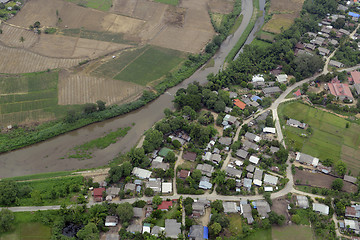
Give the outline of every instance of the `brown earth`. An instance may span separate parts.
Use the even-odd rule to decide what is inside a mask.
[[[28,48],[35,44],[35,43],[39,41],[40,35],[35,33],[32,31],[25,29],[11,26],[5,23],[1,25],[2,32],[3,31],[0,35],[0,41],[5,45],[10,47],[27,48]],[[20,40],[22,36],[24,40],[22,43]]]
[[[347,164],[348,169],[350,169],[352,173],[352,175],[357,176],[360,171],[360,149],[356,149],[349,147],[345,145],[342,145],[341,156],[341,160]]]
[[[286,221],[285,223],[288,223],[290,219],[290,216],[287,209],[288,205],[289,203],[290,205],[290,201],[282,197],[280,198],[279,198],[272,200],[272,203],[271,210],[276,213],[285,217]]]
[[[62,68],[66,68],[71,67],[76,65],[85,59],[56,58],[53,58],[42,56],[38,54],[21,49],[5,47],[0,45],[1,58],[0,61],[0,72],[5,73],[24,73],[42,71],[49,69]]]
[[[296,169],[296,172],[294,176],[294,181],[300,180],[300,185],[310,185],[314,187],[318,187],[331,189],[332,182],[337,178],[335,177],[320,173],[313,173],[309,171],[303,170],[303,171]],[[356,192],[357,190],[357,186],[353,184],[344,181],[344,185],[342,189],[343,191],[348,192]]]
[[[232,0],[210,0],[209,3],[209,5],[210,11],[214,13],[227,14],[231,13],[231,12],[233,9],[234,1]]]
[[[81,74],[71,74],[65,70],[60,72],[59,78],[58,93],[58,104],[61,105],[82,104],[92,102],[90,103],[94,103],[98,100],[104,101],[109,105],[123,102],[128,99],[136,96],[143,92],[144,87],[133,83],[116,80],[100,78],[95,77]]]

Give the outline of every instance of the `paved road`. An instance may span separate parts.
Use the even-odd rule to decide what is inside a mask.
[[[215,65],[205,69],[200,69],[187,79],[175,87],[170,89],[154,101],[138,110],[122,116],[99,123],[94,124],[28,147],[0,155],[0,178],[12,177],[47,172],[61,171],[91,168],[106,165],[110,161],[116,157],[119,152],[127,152],[137,143],[145,131],[152,127],[155,123],[164,117],[163,109],[168,108],[173,109],[172,101],[174,95],[179,88],[186,88],[188,84],[195,82],[206,83],[208,74],[212,73],[216,74],[220,71],[226,57],[244,31],[250,20],[253,10],[253,5],[251,0],[242,0],[242,8],[243,20],[236,32],[225,40],[214,57]],[[136,123],[125,137],[105,149],[96,150],[91,159],[83,160],[69,159],[67,156],[70,150],[75,146],[80,145],[88,141],[104,136],[104,134],[117,129],[117,128],[131,125],[131,123]]]

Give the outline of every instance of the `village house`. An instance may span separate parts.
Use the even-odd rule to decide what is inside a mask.
[[[250,224],[252,224],[254,221],[252,214],[252,212],[251,205],[247,203],[246,202],[246,201],[240,203],[240,212],[243,216],[243,217],[247,219],[247,223]]]
[[[358,218],[360,218],[360,205],[356,204],[356,205],[347,206],[345,210],[345,217]]]
[[[165,228],[164,227],[154,226],[151,231],[151,235],[153,235],[157,237],[159,233],[164,232],[165,232]]]
[[[107,191],[104,189],[106,188],[94,188],[93,193],[93,197],[95,202],[101,202],[103,199],[103,192]]]
[[[162,203],[158,206],[158,210],[159,209],[163,211],[165,211],[169,210],[169,208],[173,206],[173,202],[171,201],[162,201]]]
[[[281,93],[282,92],[280,88],[276,86],[277,87],[271,87],[265,88],[262,90],[265,95],[265,96],[269,96],[277,93]]]
[[[244,188],[246,188],[247,191],[250,191],[251,189],[252,183],[252,179],[246,178],[245,177],[242,181],[242,184]]]
[[[156,169],[161,169],[165,171],[167,171],[169,168],[169,163],[168,163],[153,161],[151,165],[151,168]]]
[[[162,194],[168,194],[172,192],[172,182],[162,182]]]
[[[357,183],[357,178],[347,175],[344,175],[344,181],[349,182],[355,184]]]
[[[276,77],[276,81],[282,84],[286,84],[287,82],[288,76],[285,74],[281,74]]]
[[[276,133],[276,129],[271,127],[264,127],[263,129],[263,133],[268,134],[275,134]]]
[[[239,95],[235,92],[229,92],[229,98],[232,99],[237,97]]]
[[[120,191],[120,188],[116,187],[111,187],[107,189],[106,190],[107,197],[108,197],[112,198],[108,200],[113,200],[111,199],[117,197]]]
[[[141,233],[143,228],[142,227],[141,225],[135,224],[130,224],[132,225],[128,226],[127,230],[126,228],[127,232],[129,232],[135,234],[137,232]]]
[[[146,188],[150,188],[156,193],[162,192],[161,191],[161,180],[160,178],[156,179],[154,178],[150,178],[148,182],[146,182]]]
[[[254,173],[253,184],[260,187],[261,185],[262,187],[262,179],[263,173],[264,171],[258,168],[256,168]]]
[[[212,188],[212,183],[210,182],[210,178],[205,176],[202,176],[199,183],[199,188],[207,190]]]
[[[246,139],[243,143],[243,149],[247,151],[250,149],[252,149],[256,151],[260,150],[259,149],[259,146],[258,145],[247,140]]]
[[[256,75],[255,74],[252,78],[252,82],[254,83],[255,82],[263,82],[266,80],[262,77],[264,76],[260,74]]]
[[[224,214],[225,213],[236,213],[238,212],[237,207],[235,202],[225,202],[223,201]]]
[[[166,237],[168,237],[173,239],[177,239],[179,234],[181,233],[181,223],[179,223],[175,220],[177,219],[165,219],[165,227]]]
[[[136,218],[141,218],[145,215],[144,214],[143,208],[134,207],[133,209],[134,215],[132,215]]]
[[[211,159],[212,162],[216,164],[219,164],[221,161],[221,155],[217,153],[216,154],[212,154]]]
[[[344,64],[340,62],[334,60],[330,60],[329,63],[330,66],[334,66],[335,67],[340,68],[344,67]]]
[[[344,219],[344,224],[347,229],[354,232],[355,234],[359,234],[360,230],[358,221],[356,220]]]
[[[286,123],[288,125],[292,127],[304,129],[306,128],[306,124],[294,119],[288,119]]]
[[[251,163],[255,165],[257,165],[259,162],[260,158],[259,158],[255,156],[250,156],[249,160],[250,162]]]
[[[203,226],[199,225],[193,225],[192,227],[191,225],[188,236],[190,240],[207,240],[209,238],[208,235],[208,231],[209,233],[208,227]]]
[[[208,164],[198,164],[196,168],[196,169],[201,171],[203,175],[205,175],[209,177],[211,177],[211,176],[214,171],[214,167]]]
[[[309,202],[307,197],[302,195],[298,195],[296,196],[297,198],[297,206],[301,208],[305,209],[309,208]]]
[[[132,174],[141,179],[146,179],[150,178],[150,177],[152,173],[152,172],[141,168],[135,167],[134,166],[132,173]]]
[[[341,82],[339,81],[336,76],[331,82],[327,84],[329,89],[330,93],[342,101],[346,99],[353,101],[353,96],[349,87],[348,84],[339,83]]]
[[[313,203],[313,211],[317,212],[324,215],[328,215],[329,213],[329,206],[325,205],[326,204],[317,203]]]
[[[226,167],[225,171],[227,175],[233,177],[237,178],[241,178],[242,173],[243,172],[233,167]]]
[[[126,183],[124,187],[124,191],[127,192],[127,191],[134,192],[136,188],[136,184],[132,183]]]
[[[318,50],[319,50],[319,54],[323,56],[327,56],[330,52],[331,51],[327,49],[322,47],[319,47]]]
[[[232,138],[228,137],[222,137],[218,140],[220,144],[227,146],[231,145],[232,141]]]
[[[319,161],[319,159],[311,156],[310,155],[298,152],[296,156],[296,161],[299,161],[299,163],[307,165],[311,165],[315,167],[318,165]]]
[[[255,209],[257,209],[258,212],[262,219],[263,218],[268,218],[268,213],[271,212],[270,206],[269,203],[264,200],[259,200],[252,202],[252,203]]]
[[[178,177],[182,179],[185,179],[190,176],[190,171],[182,169],[182,171],[181,169],[178,173]]]
[[[278,182],[278,177],[267,174],[265,174],[264,177],[263,181],[265,185],[266,184],[269,185],[276,186]]]
[[[234,99],[233,101],[235,106],[239,107],[241,110],[244,110],[246,106],[246,104],[238,99]]]
[[[247,155],[248,157],[248,152],[242,149],[238,149],[240,150],[237,150],[235,154],[236,154],[236,156],[240,157],[238,158],[246,159]]]
[[[118,224],[118,220],[117,216],[106,216],[105,223],[105,227],[114,227]]]
[[[254,172],[255,168],[255,166],[251,164],[250,164],[246,167],[246,171],[250,172]]]
[[[247,139],[251,141],[258,142],[261,140],[261,137],[258,136],[252,133],[248,132],[246,132],[245,137]]]
[[[353,72],[350,72],[351,77],[348,78],[350,84],[360,84],[360,72],[356,71],[351,71]]]

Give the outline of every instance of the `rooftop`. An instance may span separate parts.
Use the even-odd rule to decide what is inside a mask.
[[[243,110],[245,109],[246,105],[246,104],[238,99],[234,99],[234,105],[238,107]]]

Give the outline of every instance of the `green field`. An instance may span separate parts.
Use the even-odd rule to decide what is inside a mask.
[[[107,62],[95,69],[93,73],[97,76],[101,76],[134,83],[141,85],[145,85],[164,76],[181,63],[184,59],[181,52],[174,50],[151,46],[148,46],[124,52],[118,57]]]
[[[230,214],[228,217],[228,218],[230,221],[229,230],[233,236],[239,235],[242,234],[242,217],[238,214]]]
[[[272,233],[271,229],[260,229],[262,230],[257,230],[256,232],[245,238],[243,239],[246,240],[272,240]]]
[[[58,71],[52,71],[50,72],[44,72],[15,75],[6,75],[4,74],[0,75],[0,121],[1,125],[14,124],[27,121],[43,120],[52,119],[63,116],[66,112],[66,110],[75,107],[69,106],[58,106],[58,92],[57,88],[58,80]]]
[[[78,28],[76,29],[63,29],[58,33],[67,36],[77,37],[95,40],[102,41],[117,43],[124,44],[133,44],[133,43],[123,39],[123,34],[117,33],[105,32],[93,31],[84,29],[80,29]]]
[[[179,0],[155,0],[155,2],[156,2],[172,5],[177,6],[179,2]]]
[[[344,161],[355,176],[356,176],[360,169],[360,152],[359,148],[360,142],[360,126],[355,123],[351,123],[344,119],[333,114],[309,106],[298,102],[291,102],[279,106],[279,117],[283,126],[285,122],[284,116],[304,122],[310,125],[314,132],[310,135],[304,130],[298,128],[294,128],[286,125],[283,133],[285,137],[286,144],[294,150],[303,152],[319,158],[320,160],[324,160],[328,158],[337,161],[340,159]],[[349,128],[346,128],[346,123],[350,123]],[[306,133],[306,137],[300,135]]]
[[[72,2],[80,6],[87,7],[103,11],[108,11],[112,6],[112,0],[68,0],[66,1]]]
[[[77,195],[83,185],[83,176],[72,176],[70,177],[65,177],[49,179],[29,181],[17,182],[19,189],[29,188],[30,192],[27,196],[20,198],[17,203],[21,206],[31,206],[54,205],[58,205],[62,203],[68,203],[66,204],[75,203],[70,199],[75,195]]]
[[[297,225],[290,225],[292,226],[278,227],[273,227],[272,230],[272,239],[275,240],[290,240],[288,239],[295,240],[305,240],[303,239],[310,240],[315,239],[312,230],[309,226]]]
[[[256,39],[254,39],[251,43],[250,45],[254,46],[258,46],[261,47],[266,48],[271,46],[271,43],[264,41]]]
[[[33,239],[40,240],[47,240],[51,238],[51,229],[48,227],[38,222],[35,222],[35,217],[33,212],[14,212],[15,217],[14,228],[12,231],[4,233],[0,233],[0,240],[29,240]]]

